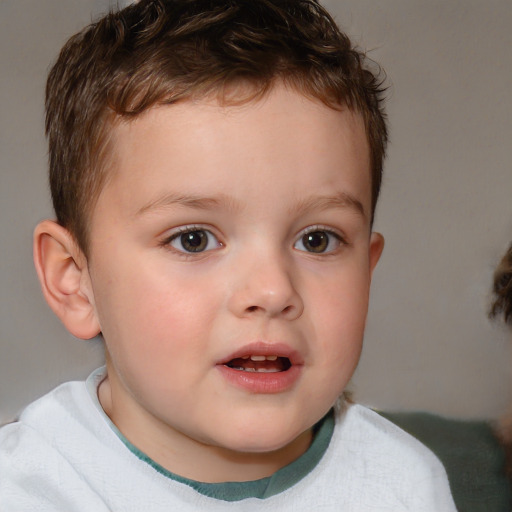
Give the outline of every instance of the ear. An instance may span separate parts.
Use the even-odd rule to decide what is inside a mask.
[[[369,256],[370,274],[372,274],[380,258],[384,248],[384,239],[381,234],[376,232],[372,232],[370,236],[369,252]]]
[[[86,257],[80,249],[69,231],[54,221],[46,220],[36,226],[34,234],[34,262],[45,300],[72,335],[84,339],[89,339],[99,334],[101,330],[95,310],[91,283],[88,270]]]

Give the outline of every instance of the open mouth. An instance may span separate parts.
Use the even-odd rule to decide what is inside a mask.
[[[258,373],[273,373],[284,372],[290,369],[292,365],[289,358],[275,355],[246,355],[248,356],[239,357],[232,359],[224,364],[226,367],[240,371]]]
[[[285,392],[292,390],[303,373],[304,360],[301,354],[285,343],[273,343],[258,342],[247,344],[217,363],[217,367],[228,383],[251,394],[262,394],[267,395]]]

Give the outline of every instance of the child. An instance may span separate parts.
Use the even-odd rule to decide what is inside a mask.
[[[49,76],[46,98],[51,187],[57,221],[43,221],[35,230],[34,259],[46,300],[70,332],[83,340],[102,334],[107,362],[84,383],[66,383],[27,408],[18,421],[0,430],[0,510],[132,511],[267,510],[380,510],[455,511],[443,466],[424,446],[370,410],[338,400],[354,372],[361,350],[371,276],[383,248],[382,236],[371,232],[386,143],[381,83],[316,0],[142,0],[86,28],[66,44]]]
[[[489,315],[492,318],[502,317],[503,321],[509,326],[512,326],[512,244],[511,244],[498,265],[494,273],[492,290],[493,294],[493,299]],[[501,419],[495,432],[502,443],[506,454],[507,474],[512,482],[512,411],[509,410]]]
[[[503,256],[494,273],[492,290],[493,294],[493,301],[491,305],[490,317],[494,318],[502,315],[506,324],[512,324],[512,246],[511,244]]]

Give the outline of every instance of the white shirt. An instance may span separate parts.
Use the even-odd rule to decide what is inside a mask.
[[[337,415],[329,446],[314,468],[297,483],[277,494],[264,499],[248,498],[238,501],[225,501],[203,495],[184,480],[180,481],[141,454],[124,439],[102,410],[97,397],[97,386],[102,378],[102,371],[97,371],[86,381],[63,384],[28,407],[17,422],[0,428],[0,512],[64,511],[69,512],[169,512],[226,511],[249,512],[261,510],[287,512],[338,511],[388,511],[441,512],[456,511],[444,468],[437,458],[417,440],[374,412],[359,405],[350,405]]]

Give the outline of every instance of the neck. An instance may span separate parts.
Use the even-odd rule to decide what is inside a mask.
[[[251,453],[234,451],[224,447],[206,444],[175,430],[141,410],[133,415],[133,407],[125,407],[112,399],[112,382],[107,378],[101,384],[98,391],[99,400],[105,412],[127,440],[148,457],[170,472],[188,479],[206,483],[238,482],[258,480],[270,476],[280,469],[289,464],[306,452],[312,441],[312,429],[308,429],[287,445],[271,452]]]

